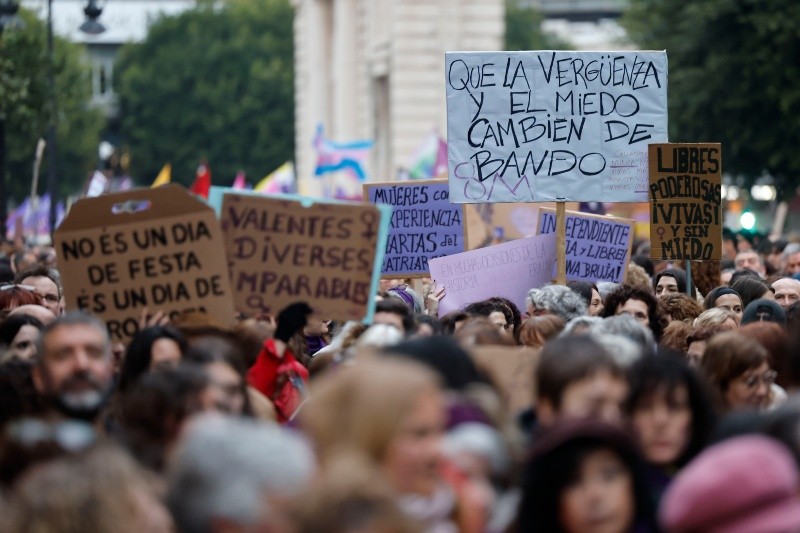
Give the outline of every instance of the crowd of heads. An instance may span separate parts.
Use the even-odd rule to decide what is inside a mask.
[[[623,283],[577,281],[534,287],[513,299],[500,296],[476,301],[441,316],[437,309],[447,290],[429,279],[383,280],[369,323],[336,321],[316,313],[313,301],[298,301],[273,316],[238,316],[236,326],[222,329],[194,313],[167,316],[158,309],[143,310],[136,334],[122,343],[112,342],[104,322],[96,316],[66,308],[63,287],[52,249],[6,250],[0,270],[0,531],[342,532],[699,532],[710,531],[776,532],[800,530],[800,401],[793,397],[800,383],[800,244],[781,242],[755,245],[726,238],[726,260],[684,268],[634,254]]]

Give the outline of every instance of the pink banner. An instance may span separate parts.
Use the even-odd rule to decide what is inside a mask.
[[[529,289],[550,283],[556,259],[556,233],[532,236],[484,248],[429,260],[431,277],[438,286],[445,285],[446,295],[439,303],[439,312],[440,316],[461,308],[468,304],[496,296],[503,296],[515,303],[521,311],[525,312],[525,298]]]

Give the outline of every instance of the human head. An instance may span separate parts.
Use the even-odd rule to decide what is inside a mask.
[[[519,507],[516,526],[518,531],[592,531],[591,524],[601,520],[613,531],[651,530],[653,515],[643,474],[642,461],[628,435],[615,427],[595,421],[564,422],[545,433],[535,444],[529,461],[525,466],[521,501]]]
[[[738,293],[741,298],[743,308],[745,308],[754,300],[764,298],[774,299],[773,293],[768,285],[762,280],[748,276],[737,278],[733,281],[730,287]]]
[[[406,358],[423,365],[438,374],[440,382],[448,390],[463,391],[473,384],[481,381],[481,376],[472,358],[454,339],[446,337],[434,337],[425,339],[410,339],[394,345],[384,348],[383,353],[391,357]]]
[[[1,362],[14,357],[24,360],[30,360],[34,358],[36,354],[36,347],[39,335],[44,326],[39,320],[34,317],[25,315],[8,316],[0,325],[0,349],[4,349],[5,353],[0,359]]]
[[[440,484],[439,470],[441,455],[441,441],[446,421],[446,415],[443,400],[436,376],[428,369],[410,361],[398,359],[364,360],[357,365],[320,377],[313,386],[312,400],[300,411],[300,425],[314,443],[323,464],[343,450],[348,449],[364,454],[383,470],[395,490],[400,493],[431,496]]]
[[[775,379],[774,371],[770,368],[769,353],[759,342],[740,333],[731,331],[714,336],[707,344],[700,366],[715,394],[718,407],[721,411],[739,410],[745,408],[764,408],[768,405],[771,385]]]
[[[734,262],[736,270],[747,268],[754,270],[763,278],[766,274],[765,266],[761,257],[757,252],[751,249],[739,251],[736,256]]]
[[[520,341],[522,345],[538,348],[542,347],[548,340],[556,336],[563,330],[565,323],[561,317],[554,315],[542,315],[532,317],[525,320],[520,329]]]
[[[11,504],[4,511],[7,531],[90,531],[100,533],[132,533],[143,531],[167,533],[173,530],[170,516],[141,470],[124,451],[105,443],[80,453],[59,457],[41,465],[20,479],[14,491]]]
[[[195,421],[190,425],[181,441],[168,469],[167,480],[167,502],[179,531],[210,531],[224,525],[233,530],[271,531],[273,527],[281,532],[288,522],[286,501],[296,497],[309,487],[315,468],[313,454],[307,443],[293,432],[273,424],[260,423],[247,419],[236,419],[217,416],[208,416]]]
[[[168,367],[175,368],[179,363],[188,346],[184,336],[177,330],[170,326],[151,326],[138,331],[128,346],[121,366],[118,385],[118,392],[123,393],[129,389],[132,384],[147,372]]]
[[[703,312],[703,307],[694,299],[683,293],[673,293],[669,294],[662,294],[658,299],[658,315],[662,317],[665,324],[674,321],[681,321],[687,319],[693,320]]]
[[[220,412],[231,415],[251,415],[252,411],[248,397],[246,375],[247,369],[245,365],[244,356],[239,346],[230,339],[217,335],[206,335],[195,339],[185,352],[184,359],[187,363],[194,365],[201,369],[208,379],[215,408]]]
[[[295,533],[318,533],[322,531],[333,533],[377,532],[384,533],[417,533],[419,526],[398,504],[396,494],[389,485],[380,470],[359,454],[351,453],[343,453],[325,465],[309,491],[304,494],[297,517]]]
[[[611,423],[620,423],[622,418],[622,405],[628,389],[624,373],[618,364],[599,343],[587,336],[571,336],[554,339],[547,343],[542,351],[535,377],[537,398],[536,403],[537,418],[543,426],[553,425],[557,420],[591,417],[598,418]]]
[[[313,309],[305,302],[296,302],[288,306],[280,311],[277,317],[277,326],[274,335],[275,338],[286,343],[296,334],[301,331],[306,326],[308,317],[313,313]]]
[[[61,299],[63,295],[63,288],[61,284],[61,277],[57,270],[47,267],[42,264],[37,264],[26,269],[18,273],[15,277],[15,282],[24,285],[33,286],[40,299],[40,304],[48,309],[56,315],[61,314]]]
[[[31,316],[36,318],[46,326],[51,323],[56,319],[56,315],[42,306],[37,304],[27,304],[25,305],[21,305],[11,310],[8,316],[26,315]]]
[[[110,339],[104,323],[92,315],[79,311],[74,311],[61,316],[42,331],[37,347],[38,356],[33,371],[33,379],[38,393],[58,411],[67,417],[94,420],[108,399],[113,386],[113,365]]]
[[[785,309],[792,305],[794,303],[800,301],[800,280],[789,278],[782,278],[772,282],[772,288],[774,291],[774,296],[777,303]]]
[[[512,336],[499,328],[497,323],[493,323],[490,319],[482,317],[473,317],[465,321],[453,335],[453,337],[459,344],[465,348],[470,348],[474,346],[491,345],[514,345],[516,344]]]
[[[653,280],[643,268],[636,264],[630,263],[625,273],[625,276],[623,280],[623,284],[634,286],[652,292]],[[664,268],[659,268],[659,272]],[[663,263],[659,262],[659,266]]]
[[[507,298],[498,296],[487,299],[489,302],[500,303],[506,305],[511,312],[511,317],[512,331],[515,336],[517,335],[522,320],[522,316],[519,309],[512,301]]]
[[[2,315],[0,318],[4,318],[14,309],[23,305],[40,305],[40,299],[34,290],[34,287],[26,285],[10,284],[5,284],[0,287],[0,312]]]
[[[417,329],[415,333],[415,337],[434,336],[441,336],[445,334],[444,326],[440,320],[433,316],[422,314],[416,316],[415,320],[417,323]]]
[[[405,335],[410,334],[414,328],[413,314],[406,304],[396,298],[388,298],[377,302],[373,319],[373,324],[385,324],[394,326]]]
[[[705,325],[697,326],[693,325],[690,333],[686,339],[687,348],[686,352],[687,362],[691,367],[699,367],[704,354],[708,342],[714,335],[731,330],[723,326],[717,325]]]
[[[602,299],[596,285],[593,283],[582,281],[569,281],[566,286],[581,296],[587,307],[587,314],[590,316],[597,316],[603,311],[603,304]]]
[[[668,354],[647,355],[635,363],[629,372],[630,392],[626,405],[626,410],[639,441],[645,460],[663,467],[674,467],[684,465],[703,449],[707,442],[714,422],[714,415],[711,403],[698,376],[683,360]]]
[[[511,335],[514,327],[514,320],[512,311],[505,303],[495,300],[485,300],[472,303],[463,308],[464,312],[472,316],[486,318],[496,326],[500,332]]]
[[[789,450],[777,441],[763,435],[745,435],[729,439],[708,448],[678,474],[665,493],[660,510],[660,522],[665,531],[685,532],[694,531],[713,531],[721,533],[740,531],[794,531],[800,521],[800,501],[796,497],[800,484],[798,469]]]
[[[675,293],[686,294],[686,274],[684,271],[672,268],[669,268],[656,275],[653,282],[653,286],[656,296],[660,297]]]
[[[646,290],[628,285],[623,285],[609,294],[605,302],[604,318],[626,313],[632,315],[637,321],[650,328],[656,340],[661,339],[662,327],[657,314],[657,302],[654,296]]]
[[[741,298],[737,292],[729,287],[721,286],[713,289],[707,294],[704,302],[704,306],[706,310],[718,307],[732,312],[736,318],[737,323],[741,323],[741,318],[744,308]]]
[[[784,261],[783,272],[791,277],[800,273],[800,247],[789,245],[784,251]]]
[[[386,290],[387,294],[391,297],[397,298],[401,301],[408,307],[412,314],[422,313],[424,308],[421,297],[407,284],[398,284]]]
[[[769,353],[771,365],[778,374],[776,381],[777,384],[784,388],[790,385],[791,371],[790,338],[785,328],[775,322],[763,321],[757,321],[742,326],[736,331],[750,338],[757,340]]]
[[[720,326],[732,330],[737,328],[738,326],[734,313],[723,308],[717,307],[706,310],[693,321],[693,327],[711,326],[714,327]]]
[[[177,368],[166,368],[157,372],[144,374],[120,397],[118,410],[119,433],[127,448],[140,463],[156,472],[162,472],[165,466],[165,461],[190,419],[200,413],[213,411],[214,407],[209,380],[200,369],[192,365],[184,364]]]
[[[563,285],[547,285],[543,287],[530,289],[526,298],[526,303],[529,315],[548,314],[554,314],[567,321],[578,316],[582,316],[587,314],[587,307],[580,295]]]
[[[609,317],[591,326],[590,332],[593,336],[598,335],[613,335],[623,337],[633,342],[640,352],[639,355],[643,353],[654,353],[656,344],[653,332],[630,314],[625,313]]]
[[[774,322],[782,326],[786,326],[786,315],[783,309],[778,303],[773,300],[765,299],[758,299],[749,303],[744,310],[741,323],[743,325],[749,324],[754,322],[765,321]]]
[[[691,320],[678,321],[676,320],[668,324],[664,330],[659,346],[677,353],[686,354],[688,347],[688,338],[693,329]]]

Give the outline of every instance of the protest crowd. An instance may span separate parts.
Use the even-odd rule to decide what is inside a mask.
[[[67,308],[55,249],[4,244],[0,264],[0,434],[0,531],[33,532],[427,532],[780,532],[800,530],[800,403],[793,396],[800,384],[800,241],[753,242],[726,230],[723,260],[693,263],[691,297],[683,262],[651,261],[648,242],[636,242],[624,282],[550,284],[529,289],[523,310],[504,297],[485,298],[440,316],[437,307],[447,291],[432,280],[382,280],[371,323],[333,321],[315,311],[315,301],[297,301],[274,315],[238,316],[235,327],[222,327],[196,312],[169,317],[156,308],[141,314],[138,331],[126,345],[111,341],[105,323],[95,315]]]

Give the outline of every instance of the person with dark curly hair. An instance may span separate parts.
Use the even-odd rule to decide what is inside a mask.
[[[641,288],[628,285],[622,285],[609,294],[606,300],[605,307],[602,315],[604,318],[625,313],[632,315],[637,321],[650,328],[656,341],[660,340],[662,333],[662,326],[658,316],[658,305],[654,296],[649,292]]]

